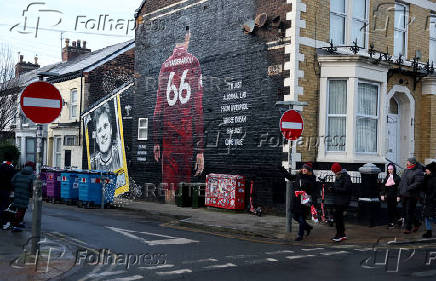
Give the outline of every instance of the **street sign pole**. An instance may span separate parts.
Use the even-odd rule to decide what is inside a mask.
[[[32,230],[31,255],[37,255],[39,251],[39,243],[41,235],[41,228],[42,206],[42,183],[40,179],[40,174],[43,163],[43,124],[37,123],[36,139],[37,143],[36,166],[36,170],[37,176],[33,184],[33,200],[32,223]],[[56,76],[56,74],[48,73],[41,73],[38,80],[43,81],[43,76]],[[21,103],[22,107],[23,109],[23,103]]]
[[[292,211],[292,196],[293,190],[291,181],[287,180],[286,183],[286,222],[285,229],[286,233],[292,232],[292,216],[293,218]],[[292,157],[292,153],[293,141],[292,139],[288,139],[288,146],[289,144],[288,153],[288,172],[292,174],[292,169],[295,168],[295,161]],[[308,102],[288,101],[280,101],[275,103],[278,106],[287,106],[289,110],[294,110],[294,106],[306,106]]]

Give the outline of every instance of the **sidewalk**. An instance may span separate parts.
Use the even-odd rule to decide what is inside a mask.
[[[285,217],[275,216],[267,214],[261,217],[252,215],[245,212],[241,213],[235,213],[224,210],[209,208],[201,208],[197,209],[176,207],[176,205],[142,201],[130,201],[123,203],[121,208],[131,210],[142,212],[143,214],[168,223],[169,226],[180,227],[186,227],[203,231],[224,233],[243,236],[264,241],[277,241],[294,244],[309,244],[314,245],[330,243],[333,242],[329,239],[335,235],[335,228],[324,224],[309,222],[314,228],[309,236],[300,242],[294,242],[298,229],[298,224],[293,220],[292,227],[292,233],[285,233]],[[421,236],[424,231],[423,225],[416,233],[406,235],[399,229],[389,229],[385,226],[371,227],[348,223],[346,217],[346,231],[348,238],[343,244],[358,244],[370,246],[376,244],[378,240],[382,238],[386,241],[395,240],[402,243],[417,242],[422,240]]]
[[[57,277],[71,269],[74,262],[74,258],[71,251],[68,246],[61,244],[50,237],[43,234],[40,245],[41,249],[39,253],[37,263],[35,263],[34,257],[30,255],[31,239],[30,241],[31,233],[29,228],[22,232],[12,232],[8,230],[0,230],[0,265],[1,279],[6,276],[8,280],[12,281],[43,280],[48,280]],[[60,249],[67,249],[60,257]]]

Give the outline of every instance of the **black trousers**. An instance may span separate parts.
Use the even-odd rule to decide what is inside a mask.
[[[300,214],[297,214],[293,215],[294,220],[296,220],[299,224],[299,230],[298,235],[299,237],[303,237],[304,235],[304,231],[311,228],[309,224],[307,222],[304,215]]]
[[[342,205],[336,205],[335,208],[334,214],[334,218],[336,226],[336,235],[339,236],[345,236],[345,230],[344,217],[344,213],[346,206]]]
[[[397,197],[395,196],[387,196],[386,199],[388,215],[389,223],[394,223],[396,222],[398,218],[397,205]]]
[[[416,214],[416,209],[417,199],[414,197],[403,197],[402,201],[405,219],[405,227],[408,231],[412,229],[412,225],[417,226],[419,226],[419,222],[417,217]]]

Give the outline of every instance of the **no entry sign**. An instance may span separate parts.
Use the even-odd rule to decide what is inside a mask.
[[[303,131],[303,120],[301,116],[297,111],[293,110],[287,110],[282,116],[280,120],[280,129],[284,137],[289,140],[297,140],[301,135]]]
[[[20,101],[21,108],[24,113],[32,122],[40,124],[50,123],[54,121],[59,115],[62,109],[62,100],[61,96],[59,92],[52,84],[42,81],[33,83],[26,87],[21,96]]]

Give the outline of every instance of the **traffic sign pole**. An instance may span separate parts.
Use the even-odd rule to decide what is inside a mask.
[[[33,200],[32,223],[32,231],[31,254],[36,256],[39,252],[39,243],[41,235],[42,201],[42,183],[40,179],[40,174],[43,161],[43,123],[50,123],[59,116],[62,106],[62,99],[58,90],[51,84],[43,82],[44,75],[39,75],[40,82],[30,84],[23,92],[21,96],[20,102],[22,110],[28,118],[37,124],[36,138],[37,142],[36,167],[37,177],[33,184]],[[55,75],[48,73],[44,76],[55,76]]]
[[[288,172],[292,174],[292,169],[295,169],[295,161],[292,161],[292,149],[294,140],[298,139],[301,135],[302,131],[303,127],[303,121],[299,113],[296,112],[300,118],[295,118],[298,116],[293,113],[294,112],[290,113],[290,111],[294,111],[294,106],[305,106],[308,104],[305,102],[291,101],[282,101],[275,104],[281,106],[288,106],[289,110],[283,114],[280,123],[280,129],[285,138],[288,139]],[[292,210],[292,197],[293,189],[291,181],[287,180],[286,183],[286,222],[285,229],[286,233],[292,232],[292,221],[293,217]],[[299,130],[300,126],[296,125],[301,121],[301,133]],[[287,119],[286,113],[290,114],[291,119]],[[289,122],[283,126],[283,121]],[[296,129],[288,129],[290,128],[298,128]]]

